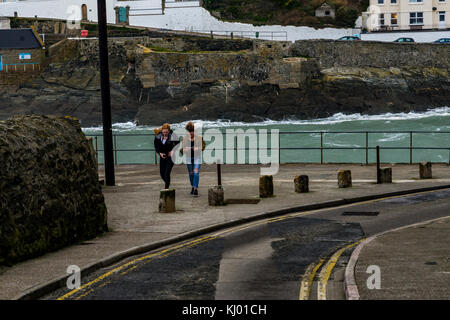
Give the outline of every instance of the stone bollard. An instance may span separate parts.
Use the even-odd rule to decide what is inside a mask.
[[[224,197],[224,191],[222,187],[220,186],[215,186],[214,188],[210,188],[208,191],[208,202],[210,206],[222,206],[225,204]]]
[[[431,179],[432,177],[432,166],[431,162],[421,162],[419,165],[420,180],[421,179]]]
[[[338,184],[339,188],[345,188],[352,187],[352,182],[351,171],[349,170],[340,170],[338,173]]]
[[[175,204],[175,189],[164,189],[160,191],[159,210],[159,212],[166,213],[171,213],[176,211]]]
[[[273,176],[269,175],[263,175],[265,176],[261,176],[259,182],[259,188],[260,198],[265,198],[273,196]]]
[[[392,183],[392,168],[381,168],[380,171],[380,183]]]
[[[309,177],[306,175],[297,175],[294,180],[295,190],[296,193],[308,193],[309,191]]]

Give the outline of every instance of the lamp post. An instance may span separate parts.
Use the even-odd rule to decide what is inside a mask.
[[[102,108],[103,132],[104,155],[105,177],[106,185],[111,186],[115,185],[114,159],[113,150],[112,130],[111,109],[110,84],[109,79],[108,47],[107,34],[107,27],[106,4],[106,0],[97,0],[98,20],[99,53],[101,90]]]

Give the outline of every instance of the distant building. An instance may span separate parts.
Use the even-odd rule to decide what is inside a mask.
[[[0,15],[0,29],[10,29],[10,19],[6,17],[1,17]]]
[[[9,72],[26,72],[40,70],[45,54],[43,48],[43,43],[38,34],[32,29],[11,29],[7,30],[0,30],[0,73]]]
[[[318,17],[329,17],[334,19],[335,17],[335,8],[331,5],[326,2],[325,2],[315,10],[315,16]]]
[[[370,31],[401,30],[443,29],[450,29],[450,0],[370,0],[370,5],[367,11],[363,13],[363,27]]]

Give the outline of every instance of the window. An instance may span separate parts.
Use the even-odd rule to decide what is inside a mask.
[[[383,3],[384,5],[384,0],[378,0],[378,4],[382,5]]]
[[[424,21],[423,16],[423,12],[411,12],[410,15],[410,25],[423,25]]]
[[[397,4],[397,0],[391,0],[391,2],[390,0],[391,4]]]
[[[422,0],[409,0],[410,3],[421,3],[424,1]]]
[[[19,53],[19,59],[22,60],[27,60],[31,59],[31,53]]]
[[[325,15],[329,16],[330,15],[330,11],[325,11]]]
[[[398,25],[397,13],[392,13],[391,15],[391,19],[390,24],[393,25]]]
[[[384,26],[385,24],[384,14],[380,14],[379,17],[379,24],[380,26]]]
[[[440,11],[439,14],[439,22],[445,22],[445,11]]]

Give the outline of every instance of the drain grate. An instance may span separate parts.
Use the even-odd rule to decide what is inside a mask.
[[[342,213],[343,216],[376,216],[380,213],[378,212],[365,212],[351,211],[347,211]]]

